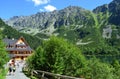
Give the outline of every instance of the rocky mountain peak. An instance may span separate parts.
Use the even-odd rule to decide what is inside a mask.
[[[117,25],[120,25],[120,0],[114,0],[108,4],[103,5],[98,7],[93,10],[93,12],[97,14],[101,12],[105,14],[107,13],[111,14],[108,20],[109,22],[109,23]]]
[[[55,28],[58,27],[63,26],[67,26],[75,24],[79,24],[81,25],[83,24],[83,20],[87,20],[86,21],[88,20],[86,14],[87,12],[88,11],[80,7],[74,6],[70,6],[66,8],[61,10],[57,10],[52,12],[39,12],[33,15],[27,16],[14,16],[14,17],[9,19],[6,23],[11,26],[18,27],[18,28],[21,27],[29,27],[42,29],[45,28],[52,26]],[[89,17],[89,14],[88,15]]]
[[[93,12],[96,13],[103,12],[103,13],[107,11],[109,9],[108,4],[105,4],[101,6],[96,7],[98,8],[93,9]]]
[[[115,2],[120,2],[120,0],[112,0]]]

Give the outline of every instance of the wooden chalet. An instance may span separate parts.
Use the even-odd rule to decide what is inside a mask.
[[[17,40],[18,39],[10,39],[6,38],[3,40],[6,44],[6,49],[8,52],[11,59],[19,60],[23,59],[21,60],[24,60],[29,56],[31,55],[33,51],[26,41],[23,37],[21,37]]]

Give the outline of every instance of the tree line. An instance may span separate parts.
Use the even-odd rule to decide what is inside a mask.
[[[41,70],[50,72],[58,74],[72,76],[84,78],[89,79],[120,79],[120,75],[118,75],[120,71],[120,63],[116,60],[110,64],[108,63],[104,63],[100,61],[100,60],[95,57],[90,58],[89,60],[85,58],[85,57],[82,53],[80,49],[74,45],[61,38],[53,37],[50,38],[50,39],[44,42],[36,49],[32,56],[30,56],[27,60],[28,67],[27,65],[27,67],[30,72],[31,69],[36,70]],[[51,79],[56,79],[52,77],[50,77],[48,78]]]

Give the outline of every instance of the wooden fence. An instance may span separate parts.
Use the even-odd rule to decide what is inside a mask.
[[[41,72],[41,78],[39,79],[49,79],[44,77],[46,76],[44,75],[48,75],[56,78],[57,79],[86,79],[84,78],[79,78],[68,76],[57,74],[52,73],[44,71],[38,70],[33,70],[32,72],[32,76],[33,74],[40,75]]]

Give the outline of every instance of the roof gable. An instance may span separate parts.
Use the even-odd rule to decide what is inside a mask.
[[[6,45],[14,45],[17,40],[15,39],[11,39],[13,40],[6,38],[2,40],[4,41]]]
[[[23,37],[20,37],[16,42],[15,44],[20,45],[24,45],[28,46],[28,44]]]
[[[12,50],[17,51],[32,51],[32,50],[24,38],[21,36],[18,40],[14,39],[8,39],[6,38],[2,40],[7,44],[6,49],[7,47],[7,51],[14,51]]]

